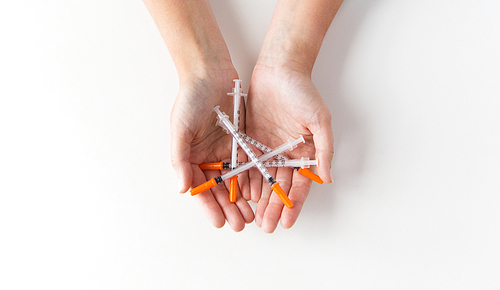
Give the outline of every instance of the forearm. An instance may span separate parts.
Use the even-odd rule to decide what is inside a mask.
[[[270,64],[277,65],[285,65],[295,70],[310,74],[319,51],[324,37],[331,23],[343,0],[280,0],[277,5],[260,53],[258,64],[266,66]]]
[[[228,50],[208,1],[178,0],[143,0],[158,27],[163,38],[168,48],[181,79],[188,73],[200,69],[232,69],[232,65]]]

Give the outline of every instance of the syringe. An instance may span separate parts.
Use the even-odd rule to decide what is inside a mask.
[[[228,119],[228,116],[220,111],[218,105],[213,109],[218,115],[219,119],[217,124],[222,126],[230,132],[237,141],[238,143],[250,158],[252,162],[237,168],[216,178],[212,179],[201,185],[191,190],[191,195],[195,195],[215,186],[219,183],[226,179],[236,175],[254,166],[256,166],[270,184],[272,188],[282,201],[290,209],[293,205],[288,197],[270,174],[262,162],[276,155],[291,149],[295,148],[298,143],[305,142],[302,136],[292,142],[288,140],[287,142],[269,153],[264,154],[258,158],[252,150],[238,134],[232,124]],[[262,161],[258,160],[262,158]]]
[[[238,132],[241,137],[246,141],[254,146],[260,150],[264,152],[270,152],[272,149],[255,139],[241,132]],[[294,169],[296,169],[299,173],[320,184],[324,184],[321,178],[313,172],[310,170],[301,166],[295,166]],[[276,155],[278,156],[273,156],[280,160],[289,160],[289,159],[281,155]],[[316,165],[317,167],[317,164],[313,164]]]
[[[305,169],[311,166],[317,166],[318,163],[317,160],[310,160],[307,158],[302,157],[301,159],[297,159],[277,160],[262,162],[265,167],[290,167],[299,168]],[[212,163],[204,163],[199,165],[200,169],[205,170],[218,170],[231,169],[231,163],[227,162],[224,162],[220,162]],[[238,162],[238,166],[242,166],[247,164],[249,162]]]
[[[233,124],[237,132],[239,130],[240,104],[241,96],[245,96],[247,95],[242,93],[241,84],[241,80],[235,78],[235,86],[233,89],[232,93],[228,93],[227,95],[233,96],[233,103],[234,107],[233,112]],[[237,167],[238,159],[238,154],[237,152],[238,148],[238,144],[234,136],[232,141],[231,162],[231,168],[234,169]],[[230,202],[236,202],[237,196],[237,180],[238,176],[237,175],[230,178]]]
[[[190,191],[191,195],[195,195],[200,193],[213,187],[225,180],[241,173],[255,166],[254,162],[248,162],[218,177],[211,179],[195,188]],[[271,158],[276,155],[284,152],[288,150],[293,150],[299,143],[303,143],[305,142],[302,136],[292,141],[289,140],[280,146],[270,152],[261,155],[258,159],[262,162]]]
[[[244,133],[240,132],[237,133],[248,143],[254,146],[260,150],[267,153],[268,151],[269,153],[272,149],[255,139],[249,136]],[[288,158],[287,158],[282,155],[276,155],[274,157],[280,160],[288,160]]]

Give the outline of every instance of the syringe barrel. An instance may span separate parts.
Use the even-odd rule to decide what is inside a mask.
[[[269,152],[259,156],[259,159],[262,158],[265,160],[269,159],[276,155],[278,155],[284,152],[289,150],[293,150],[299,143],[304,143],[305,141],[302,135],[300,135],[300,137],[292,141],[288,140],[285,143]]]
[[[273,150],[265,154],[259,156],[258,159],[261,163],[271,158],[276,155],[281,153],[285,151],[287,147],[283,146],[284,144],[290,148],[290,144],[297,144],[304,140],[301,135],[300,137],[293,141],[288,141],[282,145]],[[248,162],[243,165],[239,166],[235,169],[232,170],[221,176],[222,179],[224,180],[236,175],[249,169],[256,165],[252,162]],[[316,160],[307,160],[309,161],[304,163],[304,164],[316,162],[316,164],[309,164],[312,165],[318,165]],[[293,167],[301,167],[301,161],[297,160],[298,165]],[[285,161],[289,162],[290,160]]]
[[[318,163],[316,159],[310,160],[307,158],[302,157],[301,159],[297,159],[289,160],[285,161],[286,166],[295,167],[308,168],[311,166],[317,166]]]
[[[252,162],[248,162],[243,165],[239,166],[236,168],[222,175],[221,176],[222,180],[225,180],[232,177],[237,175],[255,166],[256,165]]]
[[[255,139],[241,132],[238,132],[239,135],[246,141],[255,146],[260,150],[266,153],[267,153],[273,150],[272,149]],[[287,158],[282,155],[279,154],[274,156],[276,158],[283,161],[288,160],[288,158]]]
[[[246,153],[247,155],[252,161],[262,174],[269,182],[271,185],[275,182],[273,178],[265,167],[259,160],[258,158],[252,150],[238,134],[232,123],[229,120],[228,116],[220,111],[219,106],[214,107],[214,111],[218,114],[220,123],[231,133],[241,147]]]
[[[239,94],[234,94],[233,99],[234,106],[233,119],[233,124],[236,130],[237,132],[239,128],[239,117],[240,115],[239,111],[240,103],[241,98]],[[232,141],[231,162],[231,168],[236,168],[238,163],[238,156],[237,152],[238,146],[237,140],[234,136]],[[235,87],[239,87],[238,82]]]

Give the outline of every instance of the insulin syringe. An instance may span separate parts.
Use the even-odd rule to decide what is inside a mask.
[[[265,161],[271,158],[276,155],[284,152],[289,150],[293,150],[299,143],[303,143],[305,141],[301,135],[300,137],[292,141],[289,140],[280,146],[276,148],[269,152],[259,156],[258,159],[261,164],[265,165]],[[228,172],[214,179],[220,178],[219,184],[223,180],[230,178],[251,168],[255,166],[255,162],[247,162],[239,166],[235,169]],[[191,191],[192,194],[196,188]],[[309,160],[310,162],[317,160]],[[214,164],[221,164],[219,163],[211,163]],[[202,192],[200,191],[195,194]],[[209,162],[205,164],[210,164]],[[214,168],[209,168],[212,169]],[[207,188],[202,191],[207,189]]]
[[[275,160],[263,162],[261,163],[266,167],[286,167],[301,168],[305,169],[311,166],[317,166],[318,163],[317,160],[309,160],[309,158],[304,158],[299,159]],[[231,163],[227,162],[217,162],[215,163],[204,163],[199,165],[200,169],[205,170],[218,170],[231,169]],[[253,162],[238,162],[238,167],[245,165]],[[258,160],[261,160],[260,156]]]
[[[320,184],[323,184],[323,180],[316,174],[302,165],[296,165],[298,166],[293,166],[300,174]],[[270,152],[272,149],[255,139],[243,133],[239,132],[238,133],[244,140],[250,144],[251,144],[260,150],[264,152]],[[285,161],[290,160],[289,159],[281,155],[278,155],[274,157],[282,161]],[[316,164],[313,165],[317,166],[318,165],[316,160]]]
[[[222,181],[237,175],[255,166],[255,162],[248,162],[239,166],[235,169],[215,178],[211,179],[190,191],[191,195],[195,195],[200,193],[213,187],[222,182]],[[295,148],[299,143],[303,143],[305,141],[301,135],[300,137],[292,141],[289,140],[280,146],[270,152],[264,154],[258,157],[258,160],[262,162],[271,158],[276,155]]]
[[[245,142],[242,138],[236,131],[232,123],[228,120],[228,116],[220,111],[218,106],[213,109],[218,115],[219,119],[218,124],[227,129],[235,138],[240,146],[246,153],[252,162],[250,162],[226,173],[216,178],[212,179],[201,185],[191,190],[191,195],[195,195],[215,186],[222,181],[256,166],[270,184],[272,188],[282,201],[290,209],[293,205],[278,183],[274,179],[270,174],[262,162],[276,155],[295,148],[300,142],[305,142],[302,136],[292,142],[290,140],[272,151],[262,155],[258,158],[249,146]]]
[[[240,130],[239,129],[240,109],[240,102],[242,96],[246,96],[246,94],[243,94],[241,86],[241,80],[237,79],[234,80],[235,86],[233,89],[232,93],[228,93],[229,96],[233,96],[233,107],[234,105],[233,114],[233,124],[236,131]],[[233,137],[232,143],[231,160],[231,169],[235,169],[238,165],[238,155],[237,151],[238,149],[238,145],[237,140]],[[236,202],[237,196],[237,180],[238,176],[236,175],[230,179],[230,202]]]

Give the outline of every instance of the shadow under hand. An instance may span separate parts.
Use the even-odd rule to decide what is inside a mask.
[[[314,234],[323,235],[325,230],[332,227],[339,218],[335,210],[335,199],[338,192],[343,189],[356,187],[363,170],[365,155],[368,150],[366,123],[361,113],[350,102],[350,96],[346,94],[342,80],[345,76],[348,57],[356,36],[368,14],[379,1],[367,0],[360,0],[356,1],[345,1],[339,10],[324,40],[313,71],[313,81],[322,95],[332,115],[332,124],[335,142],[334,146],[335,152],[334,160],[332,164],[333,184],[313,185],[312,189],[301,216],[298,221],[299,225],[301,219],[312,219],[313,221],[307,221],[307,230]]]
[[[335,156],[332,165],[334,184],[327,184],[319,185],[314,183],[296,226],[306,225],[307,231],[313,236],[324,236],[324,232],[335,225],[340,216],[336,216],[335,205],[336,193],[345,192],[347,188],[354,188],[360,181],[360,177],[363,171],[365,156],[369,146],[366,128],[366,121],[361,113],[352,104],[352,98],[343,86],[350,52],[357,36],[367,16],[381,1],[371,0],[351,0],[344,2],[332,23],[324,40],[313,71],[313,81],[331,112],[335,142]],[[234,63],[243,82],[245,92],[247,91],[250,78],[275,6],[276,1],[260,2],[255,3],[242,1],[237,7],[232,1],[210,1],[213,10],[229,49]],[[259,21],[251,20],[252,27],[242,26],[248,21],[239,18],[247,15],[236,8],[241,8],[239,5],[243,5],[244,9],[250,8],[255,9],[254,5],[259,6]]]

